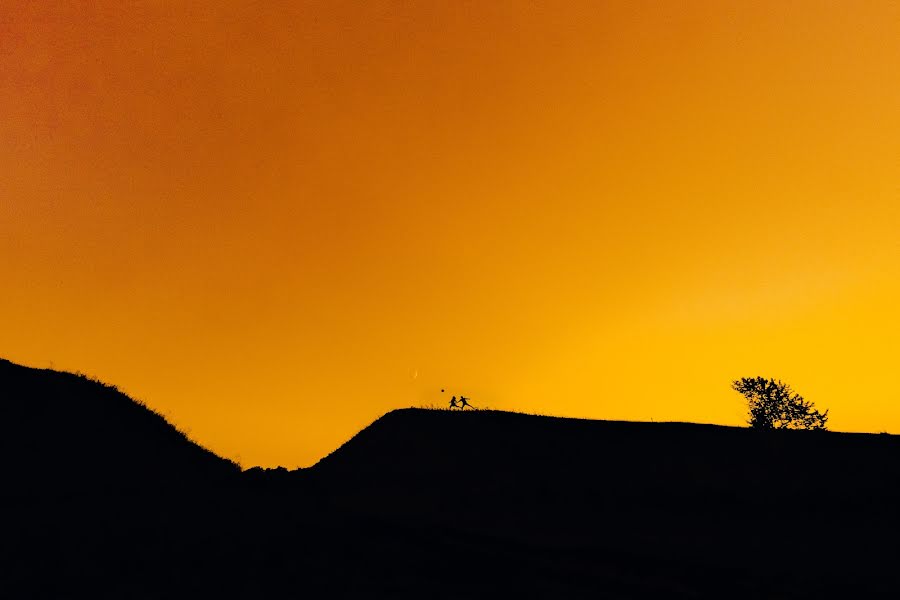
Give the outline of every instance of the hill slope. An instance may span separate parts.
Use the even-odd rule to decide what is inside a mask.
[[[0,449],[5,461],[3,495],[63,494],[96,493],[105,490],[155,488],[212,481],[238,474],[237,466],[217,456],[189,440],[158,414],[131,399],[116,389],[80,375],[25,367],[0,359],[0,410],[3,416]]]
[[[900,440],[897,436],[794,431],[760,432],[742,428],[678,423],[637,423],[563,419],[497,412],[457,412],[408,409],[388,413],[308,471],[310,484],[347,511],[431,532],[433,546],[450,546],[471,565],[505,564],[522,578],[522,592],[543,585],[547,596],[606,591],[614,597],[850,597],[861,594],[871,597],[900,590],[900,578],[893,566],[900,557],[892,534],[900,525]],[[490,572],[472,577],[491,580]]]
[[[558,418],[491,411],[446,411],[403,409],[386,414],[309,470],[312,477],[336,489],[367,490],[431,489],[444,495],[469,499],[517,496],[519,502],[558,500],[563,503],[671,505],[677,503],[720,506],[724,503],[755,506],[774,502],[814,500],[818,505],[858,505],[891,507],[900,500],[900,436],[797,431],[757,431],[744,428],[682,423],[639,423]]]

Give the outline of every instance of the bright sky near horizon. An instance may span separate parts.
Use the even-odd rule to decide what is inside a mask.
[[[85,371],[145,401],[205,446],[246,465],[308,466],[390,408],[443,403],[460,392],[480,406],[592,418],[743,423],[745,406],[729,385],[734,378],[759,375],[783,379],[831,416],[831,429],[900,433],[900,392],[897,387],[900,323],[900,3],[893,1],[481,2],[110,2],[35,3],[16,0],[0,5],[0,356],[33,366]]]

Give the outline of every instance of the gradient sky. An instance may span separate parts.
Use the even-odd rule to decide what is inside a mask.
[[[900,4],[895,1],[623,2],[132,2],[13,2],[0,5],[0,356],[33,366],[82,371],[117,385],[161,412],[200,443],[245,465],[308,466],[390,408],[445,403],[451,393],[468,395],[477,406],[595,418],[743,423],[746,408],[729,383],[740,376],[780,377],[830,415],[833,430],[900,432],[900,39]]]

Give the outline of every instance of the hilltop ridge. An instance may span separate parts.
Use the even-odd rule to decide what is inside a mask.
[[[582,495],[604,503],[660,499],[710,503],[729,497],[740,504],[815,497],[817,503],[857,503],[875,499],[886,507],[900,496],[900,436],[803,431],[759,431],[741,427],[673,422],[656,423],[578,419],[493,411],[453,411],[410,408],[388,412],[310,469],[310,474],[340,488],[372,489],[372,493],[389,486],[446,486],[445,494],[456,494],[473,487],[491,494],[518,494],[530,488],[550,490],[569,499]]]

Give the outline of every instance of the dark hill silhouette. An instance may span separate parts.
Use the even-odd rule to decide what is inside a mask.
[[[0,444],[5,461],[1,495],[56,495],[95,493],[102,489],[138,489],[174,485],[189,485],[237,475],[239,468],[234,464],[195,444],[158,414],[110,386],[80,375],[25,367],[0,359],[0,409],[3,415],[3,429]]]
[[[386,496],[403,488],[428,489],[443,496],[484,495],[487,499],[540,496],[540,502],[584,503],[592,505],[687,503],[694,507],[712,504],[759,505],[797,500],[829,505],[892,508],[900,499],[900,437],[888,435],[795,431],[761,431],[744,428],[686,423],[620,422],[538,416],[496,411],[459,411],[404,409],[383,416],[309,470],[309,477],[331,488]]]
[[[3,411],[4,486],[0,498],[0,595],[18,598],[90,597],[95,598],[808,598],[898,597],[900,442],[896,436],[763,430],[678,423],[635,423],[552,418],[490,411],[397,410],[381,417],[311,469],[252,469],[238,476],[237,467],[192,443],[159,416],[110,387],[76,375],[21,367],[0,361],[0,405]]]
[[[798,597],[885,592],[900,589],[893,565],[900,553],[882,533],[900,524],[900,440],[897,436],[798,431],[760,431],[743,428],[683,423],[645,423],[581,420],[488,411],[444,411],[411,409],[394,411],[377,420],[305,474],[313,489],[326,490],[332,501],[350,511],[471,537],[464,544],[470,560],[481,564],[509,554],[542,586],[547,579],[568,581],[567,593],[590,595],[593,585],[626,597],[652,597],[682,591],[686,597],[777,597]],[[831,569],[827,578],[819,578],[820,569]]]

